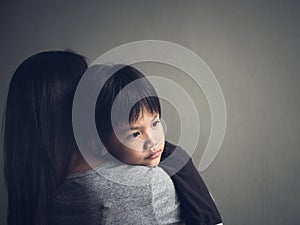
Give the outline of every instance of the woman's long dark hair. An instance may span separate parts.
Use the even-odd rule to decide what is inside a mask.
[[[4,170],[8,193],[8,214],[7,219],[8,225],[26,224],[35,225],[47,224],[49,208],[57,187],[66,177],[74,154],[78,153],[78,149],[73,135],[72,124],[72,104],[75,91],[78,83],[81,77],[87,68],[87,63],[84,57],[75,53],[64,51],[49,51],[36,54],[25,60],[16,70],[12,78],[10,83],[6,107],[3,120],[4,142]]]

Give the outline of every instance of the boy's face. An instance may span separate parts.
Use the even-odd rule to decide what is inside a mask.
[[[112,134],[108,141],[108,151],[115,157],[119,160],[125,163],[137,165],[143,165],[153,167],[158,165],[160,161],[162,152],[164,148],[165,141],[165,137],[162,125],[160,121],[159,114],[157,113],[152,114],[145,109],[144,108],[143,113],[140,113],[139,117],[136,122],[134,122],[128,125],[119,126],[115,131],[117,135]]]

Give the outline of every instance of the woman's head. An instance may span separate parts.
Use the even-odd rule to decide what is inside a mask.
[[[159,163],[161,154],[164,147],[164,134],[162,126],[160,122],[161,111],[159,99],[156,92],[151,84],[143,74],[131,66],[117,65],[112,67],[113,70],[117,70],[105,83],[99,94],[96,105],[96,125],[99,135],[107,150],[116,158],[126,163],[133,164],[137,164],[151,166],[155,166]]]
[[[5,174],[9,195],[9,215],[8,220],[9,224],[35,224],[44,222],[45,210],[55,186],[64,179],[67,174],[72,156],[77,152],[77,148],[72,129],[72,103],[74,94],[78,83],[81,77],[87,68],[87,63],[84,57],[71,52],[61,51],[49,51],[36,54],[28,58],[19,65],[12,77],[9,88],[5,115],[4,120],[4,142],[5,164]]]

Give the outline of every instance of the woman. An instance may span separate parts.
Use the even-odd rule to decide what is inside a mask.
[[[95,195],[90,195],[96,191],[103,191],[96,188],[98,184],[93,181],[104,182],[91,168],[100,168],[103,162],[98,159],[93,160],[92,164],[87,164],[82,157],[76,144],[72,128],[72,104],[75,91],[81,77],[88,67],[85,58],[72,52],[56,51],[37,53],[25,60],[16,70],[11,80],[8,95],[4,123],[4,169],[8,192],[8,214],[7,219],[8,225],[26,224],[30,225],[53,224],[109,224],[117,217],[112,213],[106,213],[111,204],[105,205],[101,199],[92,199]],[[166,212],[154,220],[146,215],[143,217],[148,224],[160,224],[163,220],[167,223],[180,222],[179,213],[179,203],[176,197],[175,189],[171,180],[162,169],[158,168],[151,173],[151,168],[141,167],[133,167],[132,172],[137,176],[141,176],[148,185],[130,189],[120,200],[116,193],[121,193],[114,183],[106,183],[106,191],[118,206],[117,210],[122,210],[121,220],[117,223],[122,224],[131,223],[136,224],[140,222],[138,214],[136,218],[128,217],[133,210],[143,214],[144,196],[153,196],[151,192],[146,195],[144,187],[149,187],[149,181],[155,176],[161,177],[163,173],[167,181],[168,192],[172,194],[163,199],[172,203],[172,207]],[[132,201],[127,206],[121,205],[117,200]],[[118,167],[120,172],[124,172],[123,168],[129,168],[129,164]],[[156,193],[157,199],[162,199],[158,188]],[[93,182],[85,179],[91,176]],[[160,212],[158,206],[156,211]]]

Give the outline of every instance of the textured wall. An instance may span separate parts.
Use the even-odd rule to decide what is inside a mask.
[[[226,102],[228,117],[227,129],[221,150],[214,162],[202,175],[210,189],[222,214],[225,224],[236,225],[244,224],[285,225],[299,224],[300,199],[299,195],[300,185],[299,179],[300,141],[300,104],[299,100],[300,88],[299,64],[300,52],[300,14],[300,1],[277,0],[273,1],[237,1],[232,0],[190,1],[165,0],[161,1],[61,1],[44,3],[40,2],[0,3],[1,42],[0,61],[0,109],[2,114],[9,81],[15,68],[25,57],[42,50],[71,48],[88,57],[91,62],[106,51],[121,44],[137,40],[156,39],[174,42],[189,48],[203,58],[215,74],[222,88]],[[193,90],[193,84],[186,81],[183,85],[191,86],[191,94],[200,96],[198,106],[201,110],[201,140],[199,150],[203,149],[208,138],[209,114],[203,93]],[[6,202],[5,191],[0,191],[0,224],[5,224]],[[201,150],[193,155],[196,164],[200,160]],[[5,189],[1,172],[1,190]],[[168,129],[168,136],[172,136],[173,129]],[[150,71],[147,65],[143,69]]]

